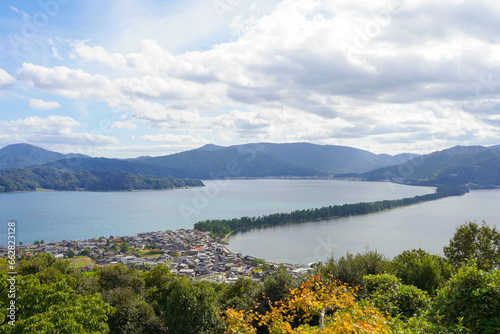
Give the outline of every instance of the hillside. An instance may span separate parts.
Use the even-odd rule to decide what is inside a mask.
[[[92,158],[80,155],[66,155],[41,149],[27,144],[10,145],[0,150],[0,157],[4,162],[11,161],[10,165],[20,165],[12,162],[17,161],[26,166],[49,160],[46,166],[77,172],[85,170],[91,171],[112,172],[159,177],[209,179],[220,178],[255,177],[278,177],[283,176],[308,177],[333,175],[338,176],[357,176],[370,181],[388,180],[412,184],[431,185],[449,184],[447,185],[468,184],[482,186],[500,185],[500,149],[497,145],[492,147],[472,146],[459,146],[422,156],[411,154],[390,155],[373,153],[351,147],[297,143],[281,144],[260,143],[223,147],[210,144],[197,149],[170,155],[155,157],[145,156],[133,159]]]
[[[250,152],[253,150],[260,154],[267,154],[273,156],[281,161],[303,168],[313,169],[319,171],[330,174],[335,173],[349,173],[347,172],[361,173],[373,170],[377,168],[389,166],[403,163],[417,156],[416,154],[406,153],[394,156],[383,154],[378,155],[367,151],[351,147],[331,145],[318,145],[307,143],[283,143],[279,144],[267,143],[257,143],[232,146],[228,148],[214,145],[207,145],[199,149],[211,151],[225,150],[235,148],[242,152]]]
[[[256,154],[240,150],[236,147],[229,147],[220,149],[210,150],[198,149],[160,157],[142,157],[138,159],[130,159],[124,160],[99,158],[81,159],[75,167],[63,160],[48,164],[49,166],[74,170],[88,170],[113,171],[164,177],[211,179],[215,178],[242,177],[297,176],[321,176],[327,174],[308,168],[298,167],[283,161],[269,154],[263,153]]]
[[[291,176],[301,177],[324,176],[339,173],[362,173],[378,168],[402,163],[416,156],[415,154],[402,154],[395,156],[384,154],[377,155],[367,151],[344,146],[318,145],[306,143],[288,143],[282,144],[259,143],[251,144],[237,145],[226,147],[209,144],[196,149],[175,154],[157,157],[144,156],[131,159],[92,158],[88,156],[77,154],[64,154],[53,152],[27,144],[16,144],[7,146],[0,150],[0,170],[43,165],[75,171],[85,170],[102,171],[109,171],[163,177],[212,179],[213,178],[240,177],[268,177]]]
[[[468,184],[480,186],[496,186],[500,185],[500,148],[496,147],[490,148],[479,146],[457,146],[452,148],[436,152],[413,159],[404,164],[379,169],[359,175],[364,179],[372,181],[388,180],[413,184],[428,185],[451,184],[449,185],[464,184]]]
[[[211,144],[192,150],[170,155],[157,157],[144,157],[123,160],[99,158],[80,160],[78,166],[69,166],[66,161],[59,161],[48,165],[60,168],[70,168],[74,170],[92,170],[115,171],[158,176],[186,177],[206,179],[230,177],[263,177],[294,176],[301,177],[330,175],[335,173],[354,172],[365,172],[381,167],[403,163],[417,155],[411,154],[404,154],[393,156],[383,154],[377,155],[370,152],[350,147],[299,143],[281,144],[259,143],[224,147]]]
[[[172,188],[203,186],[202,182],[198,180],[186,179],[158,178],[115,172],[83,171],[71,172],[51,167],[41,166],[19,169],[14,169],[0,172],[0,192],[36,191],[39,188],[51,190],[57,190],[72,191],[76,190],[99,191],[117,191],[134,190],[157,189],[174,189]]]
[[[0,149],[0,170],[4,170],[16,168],[21,168],[44,164],[64,159],[72,159],[89,158],[89,156],[78,154],[63,154],[47,150],[28,144],[12,144]]]

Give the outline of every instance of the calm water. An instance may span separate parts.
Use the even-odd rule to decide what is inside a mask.
[[[368,245],[371,250],[375,249],[391,258],[407,249],[420,248],[435,254],[442,253],[443,246],[447,245],[457,226],[468,220],[486,221],[490,225],[500,226],[500,189],[495,190],[478,190],[459,197],[452,197],[368,215],[342,218],[319,222],[260,229],[234,235],[230,239],[230,250],[276,262],[301,263],[323,261],[333,253],[338,256],[344,255],[348,251],[355,253],[364,251],[364,247]]]
[[[184,228],[192,228],[197,221],[218,218],[231,218],[258,215],[339,204],[409,197],[432,192],[433,188],[404,186],[385,183],[357,182],[322,180],[222,180],[205,182],[207,186],[203,188],[160,191],[116,192],[40,192],[5,194],[0,194],[0,220],[4,226],[0,231],[0,245],[7,244],[7,222],[12,219],[17,221],[17,240],[26,243],[42,239],[46,242],[116,235],[135,235],[142,232]],[[267,249],[270,253],[265,257],[276,259],[273,247],[276,243],[272,241]],[[249,245],[236,237],[234,245],[235,250]],[[307,230],[314,231],[316,225],[308,225]],[[284,247],[285,243],[280,243],[280,247]],[[256,253],[254,248],[249,253]]]
[[[161,191],[115,192],[47,192],[0,194],[0,219],[4,226],[0,231],[0,245],[7,244],[7,222],[13,219],[17,221],[17,240],[26,243],[43,239],[47,242],[115,235],[135,235],[142,232],[184,228],[192,228],[197,221],[218,218],[229,218],[258,215],[339,204],[409,197],[432,192],[433,188],[404,186],[387,183],[355,182],[323,180],[228,180],[222,181],[207,181],[204,188]],[[500,216],[500,190],[472,191],[462,197],[453,197],[369,215],[336,219],[328,221],[276,227],[250,231],[232,236],[229,241],[231,250],[277,262],[305,263],[324,260],[333,252],[338,255],[344,255],[346,251],[361,252],[366,245],[391,257],[407,249],[420,247],[433,253],[440,253],[453,234],[456,226],[468,220],[485,220],[490,224],[498,224]]]

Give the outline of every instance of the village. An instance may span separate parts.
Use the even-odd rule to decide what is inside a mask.
[[[248,277],[258,281],[273,273],[280,264],[270,262],[250,256],[232,252],[226,247],[227,242],[220,238],[215,238],[208,232],[203,232],[192,229],[180,229],[154,232],[142,233],[135,236],[103,237],[79,241],[74,240],[49,243],[41,241],[36,241],[32,244],[22,244],[16,246],[16,255],[18,260],[40,253],[49,253],[60,259],[73,259],[77,257],[87,257],[91,263],[86,264],[79,267],[81,271],[91,271],[98,267],[121,264],[143,270],[147,270],[159,264],[169,265],[170,272],[182,277],[221,283],[234,281],[241,277]],[[295,277],[312,269],[308,265],[283,264]],[[8,249],[3,245],[0,249],[0,257],[7,257]]]

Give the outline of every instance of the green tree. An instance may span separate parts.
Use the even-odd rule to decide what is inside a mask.
[[[481,226],[475,221],[469,221],[464,224],[457,227],[455,233],[448,246],[444,246],[444,253],[447,259],[453,264],[458,267],[464,264],[469,260],[475,260],[479,269],[489,270],[500,267],[500,232],[496,230],[496,227],[489,227],[484,220]]]
[[[27,275],[32,274],[39,278],[42,283],[57,282],[61,277],[70,278],[72,279],[67,279],[68,284],[80,294],[90,294],[98,292],[99,288],[97,284],[97,277],[84,275],[69,261],[57,259],[52,255],[48,253],[42,253],[40,254],[33,255],[28,258],[21,261],[18,265],[18,275]]]
[[[16,303],[17,309],[15,327],[6,324],[9,320],[7,310],[9,300],[7,297],[9,276],[5,273],[0,273],[0,324],[0,333],[60,333],[64,334],[85,333],[109,333],[109,328],[107,322],[109,316],[113,314],[114,308],[103,302],[98,294],[79,295],[71,288],[66,279],[53,283],[42,284],[38,278],[33,275],[17,275],[16,280]]]
[[[68,258],[73,258],[76,254],[74,250],[69,250],[68,253]]]
[[[116,265],[112,265],[102,268],[97,269],[96,275],[97,275],[99,284],[102,290],[111,290],[119,287],[124,288],[130,288],[137,294],[142,295],[144,292],[145,283],[141,276],[141,272],[136,269],[130,269],[126,266],[122,264],[118,264]]]
[[[129,252],[130,248],[128,243],[125,241],[123,241],[120,246],[120,250],[122,253],[126,253]]]
[[[236,282],[228,284],[219,294],[219,299],[223,309],[230,307],[236,309],[249,311],[254,305],[256,299],[261,296],[263,288],[261,284],[252,280],[249,278],[239,278]]]
[[[184,278],[179,278],[170,287],[171,291],[162,306],[165,323],[171,333],[181,334],[186,333],[213,334],[224,333],[224,325],[219,314],[219,310],[215,292],[207,282],[192,282]]]
[[[75,278],[80,275],[80,274],[77,268],[67,260],[61,260],[57,259],[49,253],[41,253],[39,254],[33,255],[28,258],[21,261],[18,265],[18,274],[23,275],[27,275],[32,274],[36,275],[50,268],[52,268],[58,271],[64,275],[68,275]]]
[[[431,300],[427,293],[414,286],[403,284],[400,279],[393,275],[387,274],[381,274],[377,275],[368,275],[363,278],[363,287],[371,300],[377,308],[389,314],[393,317],[402,317],[406,319],[418,315],[423,314],[429,306]]]
[[[299,285],[299,280],[293,277],[289,271],[282,265],[280,265],[277,270],[264,280],[263,288],[263,292],[266,299],[272,302],[276,302],[283,299],[290,291],[290,289],[296,289]],[[261,301],[263,301],[264,297],[261,297]]]
[[[79,253],[81,254],[79,255],[84,256],[91,256],[89,255],[93,252],[89,249],[85,249]]]
[[[475,263],[470,263],[465,266],[460,268],[457,274],[451,278],[441,290],[439,290],[432,307],[431,315],[437,322],[445,325],[452,329],[457,325],[462,324],[474,333],[500,333],[500,271],[496,270],[488,272],[479,269]]]
[[[413,285],[425,291],[431,295],[434,295],[437,288],[441,286],[452,276],[454,269],[452,265],[440,256],[430,254],[421,249],[416,249],[409,251],[405,251],[394,258],[392,262],[394,270],[394,274],[401,279],[404,284]]]
[[[331,256],[326,263],[319,265],[315,268],[315,272],[323,277],[330,277],[355,286],[361,285],[363,282],[363,277],[367,275],[373,275],[380,274],[391,271],[391,262],[382,254],[376,251],[366,249],[365,252],[354,255],[348,252],[346,255],[336,259]]]
[[[163,319],[163,308],[171,291],[171,285],[178,279],[176,275],[170,273],[169,267],[163,264],[159,264],[150,270],[142,273],[142,277],[144,281],[146,291],[145,293],[146,299],[155,309],[155,313]]]
[[[252,263],[252,266],[256,267],[261,266],[266,264],[266,261],[264,259],[256,258],[255,258]]]
[[[138,295],[129,287],[124,288],[120,287],[102,293],[102,299],[116,309],[115,313],[109,317],[108,324],[110,329],[110,333],[124,334],[133,333],[165,333],[167,332],[162,323],[156,316],[153,307],[145,301],[142,297]]]

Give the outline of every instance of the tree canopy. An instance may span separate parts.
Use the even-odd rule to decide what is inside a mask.
[[[476,221],[469,221],[464,224],[457,227],[454,236],[451,238],[448,246],[444,247],[444,253],[448,260],[454,265],[458,267],[464,264],[469,260],[474,260],[479,268],[485,270],[498,269],[500,265],[500,232],[494,227],[488,226],[484,220],[480,226]]]

